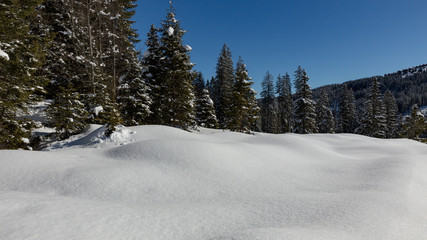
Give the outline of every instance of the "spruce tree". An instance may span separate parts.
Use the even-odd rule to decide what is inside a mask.
[[[320,133],[334,133],[334,126],[335,126],[333,114],[331,108],[330,109],[329,97],[326,91],[323,91],[321,97],[318,101],[316,107],[316,121],[319,132]]]
[[[144,124],[151,111],[150,112],[151,99],[148,93],[149,90],[145,82],[142,78],[142,69],[141,62],[137,59],[136,53],[132,52],[132,57],[128,65],[127,73],[119,79],[118,98],[118,102],[120,106],[120,110],[125,125],[130,126],[140,125]]]
[[[37,75],[37,71],[43,62],[42,42],[41,38],[31,33],[30,25],[31,21],[36,15],[36,8],[40,3],[40,1],[31,0],[23,1],[11,0],[9,1],[3,1],[0,5],[0,107],[0,149],[13,148],[27,148],[31,134],[32,122],[18,117],[17,112],[26,112],[26,107],[31,101],[35,91],[43,89],[43,78]]]
[[[213,102],[209,94],[209,90],[208,90],[201,72],[199,72],[193,83],[196,100],[195,113],[195,117],[197,125],[202,127],[211,128],[217,128],[217,121],[214,107]]]
[[[279,75],[276,84],[276,92],[278,95],[277,99],[278,103],[278,133],[284,133],[292,131],[292,117],[293,119],[292,112],[293,110],[292,101],[291,84],[289,76],[287,72],[283,77]]]
[[[277,129],[276,113],[275,100],[274,90],[273,77],[269,72],[267,72],[262,83],[261,102],[262,106],[262,110],[261,114],[262,122],[261,131],[269,133],[275,133]]]
[[[160,43],[158,35],[158,29],[153,25],[151,25],[149,33],[147,35],[147,39],[145,43],[147,47],[147,49],[143,56],[143,60],[142,64],[143,68],[143,80],[147,83],[149,90],[149,95],[152,100],[151,108],[152,114],[148,117],[148,122],[152,124],[164,124],[163,118],[162,114],[165,102],[166,96],[165,97],[166,90],[166,86],[165,79],[160,77],[162,70],[163,70],[162,65],[164,59],[162,53],[160,49]]]
[[[233,87],[235,79],[233,63],[232,58],[231,51],[228,46],[224,44],[217,62],[215,82],[214,80],[213,85],[213,98],[216,110],[216,114],[220,128],[227,128],[227,124],[230,120],[230,115],[232,112],[231,108],[232,100],[232,95]]]
[[[396,137],[397,126],[398,114],[398,110],[397,106],[396,101],[393,95],[390,91],[387,91],[384,96],[383,103],[383,108],[385,116],[386,132],[386,136],[387,138],[391,138]]]
[[[357,129],[357,133],[369,136],[380,138],[386,138],[386,122],[380,98],[381,96],[380,94],[378,78],[373,78],[372,85],[369,91],[368,96],[368,101],[365,102],[365,107],[362,121],[361,122],[361,126]]]
[[[241,132],[250,133],[257,119],[258,111],[256,104],[255,94],[253,89],[251,87],[253,84],[252,79],[249,75],[245,64],[240,56],[236,66],[235,81],[233,86],[232,99],[231,111],[230,118],[227,124],[227,128],[232,130]]]
[[[356,126],[356,109],[354,95],[353,91],[351,89],[347,89],[347,87],[344,83],[342,90],[342,94],[340,98],[339,105],[339,110],[338,108],[339,113],[338,116],[339,116],[338,131],[344,133],[354,133]]]
[[[294,125],[294,133],[306,134],[309,133],[314,133],[318,132],[316,122],[315,103],[312,99],[312,92],[308,83],[309,78],[306,73],[306,71],[299,66],[295,73],[295,80],[294,85],[296,89],[296,99],[294,103],[294,116],[295,120]]]
[[[183,46],[183,36],[186,31],[180,27],[180,22],[175,17],[174,10],[172,4],[166,18],[162,23],[162,36],[160,40],[160,49],[162,53],[162,67],[160,75],[161,81],[165,84],[164,91],[165,95],[163,108],[161,110],[162,118],[165,124],[186,129],[193,127],[195,123],[194,118],[194,96],[192,83],[195,76],[194,72],[192,71],[193,65],[190,61],[189,52],[192,49],[188,46]]]
[[[88,114],[84,107],[84,104],[80,100],[80,95],[72,86],[70,82],[68,87],[59,87],[57,95],[55,95],[54,101],[49,105],[47,109],[48,121],[48,126],[55,128],[58,139],[64,139],[68,138],[73,135],[81,132],[85,129],[87,125],[85,121]]]
[[[412,139],[418,139],[421,134],[426,131],[427,131],[427,121],[426,119],[420,111],[418,106],[419,105],[415,104],[411,107],[411,111],[410,116],[406,117],[403,124],[403,128],[401,134],[399,134],[403,137],[406,137]]]

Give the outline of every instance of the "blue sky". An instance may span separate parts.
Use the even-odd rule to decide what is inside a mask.
[[[183,28],[188,31],[184,37],[184,42],[192,47],[191,60],[196,63],[195,70],[202,72],[207,79],[213,76],[221,47],[225,43],[230,47],[235,61],[241,55],[255,83],[254,88],[259,92],[261,88],[261,82],[266,72],[270,71],[274,76],[287,72],[292,75],[299,64],[306,69],[310,78],[310,85],[314,87],[398,71],[397,70],[427,63],[427,0],[421,0],[261,0],[175,0],[176,18],[180,20]],[[137,47],[145,50],[144,41],[150,25],[160,26],[161,20],[165,18],[169,0],[139,0],[135,18],[136,22],[135,27],[139,32],[142,43]]]

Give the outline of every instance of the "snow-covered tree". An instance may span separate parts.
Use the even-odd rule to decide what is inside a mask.
[[[315,102],[312,98],[312,92],[310,87],[308,84],[309,77],[307,76],[306,71],[299,66],[295,73],[295,78],[294,85],[296,89],[296,99],[294,103],[294,133],[302,133],[300,134],[314,133],[318,132],[316,124]]]
[[[412,139],[417,139],[423,132],[427,131],[427,121],[423,114],[421,113],[417,104],[415,104],[411,107],[411,111],[410,116],[409,116],[404,119],[403,128],[401,134],[402,137],[406,137]]]
[[[68,138],[73,135],[82,132],[86,128],[87,124],[85,121],[87,118],[88,113],[85,109],[84,105],[80,100],[80,95],[72,86],[70,82],[68,87],[61,86],[58,90],[59,92],[55,96],[54,100],[51,105],[47,108],[48,120],[48,125],[55,128],[57,134],[59,139],[64,139]]]
[[[147,39],[145,43],[147,47],[146,51],[143,55],[143,59],[142,63],[143,67],[143,78],[147,84],[149,88],[149,95],[152,100],[151,108],[152,114],[148,117],[148,122],[154,124],[164,124],[162,113],[162,109],[164,105],[166,98],[165,94],[166,92],[166,83],[163,78],[160,77],[163,68],[162,65],[163,59],[162,53],[160,49],[160,43],[158,35],[159,30],[153,25],[151,25],[149,32],[147,35]]]
[[[248,72],[244,63],[240,56],[236,66],[235,81],[233,86],[232,97],[231,112],[229,120],[227,124],[227,128],[236,131],[250,133],[253,129],[253,127],[256,122],[258,118],[258,108],[256,105],[255,91],[252,88],[253,83],[251,77],[249,77]]]
[[[334,128],[335,124],[333,114],[331,108],[330,109],[329,97],[326,91],[323,91],[321,97],[318,101],[316,107],[316,122],[318,127],[319,133],[334,133]]]
[[[354,96],[352,89],[347,89],[347,85],[343,85],[342,92],[339,103],[338,116],[338,127],[337,127],[339,132],[348,133],[354,133],[356,126],[357,121],[356,112],[356,108]]]
[[[385,115],[386,133],[386,137],[388,138],[392,138],[397,136],[396,133],[397,129],[398,113],[398,109],[395,98],[394,98],[393,94],[389,91],[387,91],[384,96],[383,103],[382,101],[383,106],[383,110]]]
[[[142,78],[142,68],[141,63],[138,59],[135,52],[131,52],[132,56],[129,62],[127,71],[125,71],[126,75],[122,75],[119,79],[118,97],[118,101],[120,108],[121,113],[123,117],[124,124],[128,126],[140,125],[144,124],[147,117],[151,114],[150,107],[151,103],[151,99],[148,93],[148,88],[145,82]]]
[[[32,0],[23,1],[14,0],[2,1],[0,5],[0,149],[11,148],[27,148],[31,132],[32,122],[24,119],[18,118],[17,113],[26,111],[26,107],[31,101],[35,91],[43,89],[43,78],[37,75],[37,69],[39,69],[43,60],[42,43],[41,38],[32,33],[30,28],[31,19],[36,18],[36,8],[40,3],[40,1]]]
[[[188,45],[184,46],[182,38],[186,31],[181,28],[180,23],[175,17],[174,10],[172,4],[166,18],[162,23],[162,35],[160,41],[160,49],[162,53],[162,57],[160,78],[165,87],[164,88],[165,97],[163,106],[161,110],[162,118],[165,124],[182,128],[187,129],[195,125],[194,116],[194,97],[192,81],[196,75],[192,70],[193,65],[190,61],[189,53],[192,49]]]
[[[226,128],[229,120],[232,112],[231,108],[232,100],[231,101],[232,95],[233,87],[235,79],[234,69],[231,52],[230,48],[224,44],[217,62],[216,72],[216,76],[213,82],[213,98],[216,110],[216,114],[220,128]]]
[[[357,133],[369,136],[380,138],[386,138],[386,121],[382,107],[381,100],[380,101],[381,96],[380,94],[378,78],[373,78],[372,85],[369,91],[368,95],[368,99],[365,103],[365,107],[363,116],[360,127],[357,129]]]
[[[195,115],[196,122],[198,126],[209,128],[217,128],[217,120],[216,118],[214,104],[209,94],[209,91],[206,86],[205,81],[201,72],[198,72],[197,76],[193,82],[195,95],[196,98]]]
[[[262,82],[261,101],[261,110],[262,108],[261,117],[262,121],[261,128],[263,132],[276,133],[277,127],[275,99],[275,91],[273,81],[273,76],[268,72],[267,72]]]
[[[278,95],[277,99],[278,103],[278,132],[281,133],[292,132],[293,112],[293,107],[292,105],[293,101],[292,99],[291,84],[289,75],[287,73],[283,76],[279,75],[276,84],[276,92]]]

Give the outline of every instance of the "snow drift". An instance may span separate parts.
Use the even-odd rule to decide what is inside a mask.
[[[111,139],[102,139],[102,128],[93,126],[88,132],[52,146],[49,151],[39,152],[17,151],[0,151],[0,239],[102,239],[239,240],[270,239],[425,239],[427,232],[427,146],[410,140],[383,140],[348,134],[332,135],[273,135],[265,134],[249,135],[206,129],[193,133],[162,126],[145,126],[121,129]]]

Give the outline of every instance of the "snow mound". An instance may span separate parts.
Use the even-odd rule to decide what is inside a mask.
[[[384,239],[397,240],[406,239],[423,240],[427,234],[427,174],[427,145],[408,140],[383,140],[349,134],[285,135],[258,134],[250,135],[218,130],[204,129],[192,133],[170,127],[158,126],[122,127],[109,138],[102,138],[104,127],[93,125],[87,132],[57,145],[50,151],[39,152],[19,151],[0,151],[0,235],[0,239],[146,239],[187,240],[324,239],[330,240],[354,239],[365,240]]]
[[[118,126],[116,131],[114,132],[108,137],[105,136],[106,126],[96,125],[94,124],[89,126],[89,127],[84,133],[70,137],[70,138],[62,141],[56,142],[52,144],[44,150],[50,151],[50,150],[67,148],[72,147],[78,147],[83,148],[87,147],[92,148],[99,148],[107,146],[124,145],[131,142],[131,135],[136,132],[131,131],[123,126]]]

